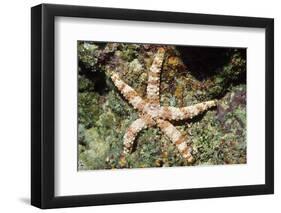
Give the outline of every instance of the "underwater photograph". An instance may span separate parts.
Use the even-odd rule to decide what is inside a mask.
[[[85,41],[77,41],[77,55],[78,65],[77,69],[78,81],[78,127],[77,131],[78,155],[78,171],[132,168],[143,168],[215,165],[247,164],[247,132],[246,99],[247,84],[246,75],[246,48],[234,47],[191,46],[179,45],[126,43]]]

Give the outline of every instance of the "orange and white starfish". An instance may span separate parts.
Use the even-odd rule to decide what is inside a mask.
[[[165,53],[165,48],[159,48],[156,54],[148,73],[147,91],[146,89],[147,96],[146,99],[141,98],[136,91],[122,80],[116,72],[111,73],[111,78],[115,85],[128,102],[139,112],[139,118],[132,123],[128,128],[124,136],[123,146],[123,154],[125,155],[130,153],[132,149],[134,141],[139,132],[144,129],[154,127],[156,126],[160,128],[162,132],[166,135],[177,148],[182,157],[187,160],[187,162],[191,163],[195,160],[192,154],[193,149],[191,145],[188,143],[187,136],[182,134],[174,125],[169,122],[175,120],[183,120],[190,119],[216,105],[218,101],[214,100],[208,101],[185,107],[170,107],[160,106],[160,96],[159,92],[160,82],[160,75]]]

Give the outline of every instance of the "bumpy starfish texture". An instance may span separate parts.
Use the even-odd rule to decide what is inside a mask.
[[[194,157],[192,155],[193,148],[188,142],[186,134],[184,135],[173,125],[168,121],[190,119],[216,105],[218,101],[214,100],[208,101],[185,107],[170,107],[160,106],[160,96],[159,92],[160,84],[160,75],[165,53],[165,48],[159,48],[156,54],[148,73],[147,91],[146,89],[147,96],[146,99],[141,98],[136,91],[122,80],[116,72],[111,74],[111,78],[115,85],[128,102],[139,112],[139,118],[133,122],[128,128],[124,136],[123,146],[123,155],[129,154],[132,149],[134,141],[140,131],[144,129],[154,127],[156,126],[160,128],[162,132],[166,135],[177,148],[182,157],[190,163],[194,162]]]

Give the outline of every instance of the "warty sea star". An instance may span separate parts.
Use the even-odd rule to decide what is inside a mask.
[[[172,107],[160,106],[160,96],[159,92],[160,82],[160,76],[165,54],[165,49],[160,46],[155,56],[152,64],[148,72],[147,90],[146,91],[147,95],[146,100],[139,96],[135,90],[124,82],[116,72],[111,72],[111,78],[114,84],[125,98],[139,113],[139,118],[132,123],[128,128],[124,136],[123,147],[123,151],[122,156],[130,153],[132,149],[134,141],[139,132],[144,129],[154,127],[156,126],[160,128],[163,133],[168,137],[177,148],[182,157],[190,163],[194,161],[193,153],[192,155],[193,150],[192,146],[188,143],[187,136],[182,134],[174,125],[168,121],[192,119],[195,116],[207,110],[212,107],[216,106],[217,102],[216,100],[208,101],[185,107]]]

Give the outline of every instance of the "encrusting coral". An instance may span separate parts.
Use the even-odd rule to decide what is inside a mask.
[[[212,107],[216,106],[217,101],[213,100],[200,103],[191,106],[178,108],[179,107],[166,107],[160,106],[159,90],[160,82],[160,75],[165,52],[165,48],[159,48],[156,54],[148,73],[147,92],[146,100],[139,96],[137,92],[123,81],[122,81],[117,73],[112,73],[111,78],[118,89],[132,106],[139,111],[139,118],[133,122],[127,130],[124,136],[124,146],[123,153],[128,154],[131,150],[135,139],[138,133],[143,129],[158,126],[162,131],[172,142],[176,146],[182,157],[190,163],[192,163],[194,159],[192,155],[192,146],[188,143],[186,134],[184,135],[172,124],[168,121],[175,120],[181,120],[190,119]]]

